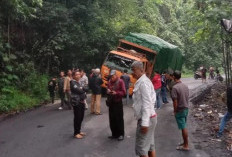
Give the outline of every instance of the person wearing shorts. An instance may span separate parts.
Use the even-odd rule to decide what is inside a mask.
[[[176,113],[175,116],[177,124],[179,129],[181,130],[185,128],[186,128],[187,119],[188,113],[188,109],[184,109],[183,111],[179,112]]]
[[[143,63],[138,61],[134,61],[131,66],[132,70],[132,76],[137,80],[134,87],[133,94],[133,107],[135,112],[135,116],[138,121],[137,125],[136,136],[136,140],[135,147],[136,155],[142,157],[156,157],[155,146],[155,136],[154,138],[155,129],[157,122],[157,115],[154,108],[156,100],[156,95],[155,90],[152,83],[149,78],[148,78],[144,72],[143,67]]]
[[[189,150],[188,141],[188,134],[186,125],[187,121],[188,112],[189,104],[188,105],[189,97],[189,90],[187,86],[180,81],[181,76],[181,72],[179,71],[175,71],[173,75],[174,76],[174,80],[176,83],[173,87],[171,94],[173,101],[174,113],[177,124],[179,129],[182,131],[183,143],[179,144],[176,149],[179,150]]]

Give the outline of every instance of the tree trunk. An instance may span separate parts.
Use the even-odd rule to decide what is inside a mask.
[[[10,17],[8,17],[8,21],[7,32],[7,40],[9,46],[10,44]],[[10,48],[8,46],[8,55],[10,55]]]

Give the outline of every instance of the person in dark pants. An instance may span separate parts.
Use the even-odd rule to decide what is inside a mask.
[[[58,91],[61,101],[61,106],[57,109],[62,110],[65,103],[65,94],[63,89],[64,87],[64,82],[65,76],[64,75],[64,71],[61,71],[60,74],[60,78],[58,80]]]
[[[82,139],[86,134],[82,132],[81,131],[81,126],[84,116],[85,109],[85,105],[84,101],[86,98],[87,87],[82,87],[79,81],[81,77],[81,75],[79,71],[74,71],[73,74],[73,81],[72,79],[70,83],[71,95],[71,103],[73,107],[74,113],[74,137],[78,139]]]
[[[52,104],[54,104],[55,93],[56,85],[56,79],[54,76],[48,83],[48,91],[49,91]]]
[[[72,70],[68,70],[67,73],[67,75],[64,80],[64,89],[63,90],[65,94],[67,101],[66,99],[66,103],[71,111],[72,108],[71,103],[71,95],[70,86],[70,82],[72,79]]]
[[[162,83],[161,90],[161,94],[163,103],[166,103],[164,104],[169,103],[167,99],[167,83],[166,76],[166,72],[162,72],[164,73],[161,75],[161,85]]]
[[[101,110],[101,92],[102,94],[101,87],[102,89],[101,85],[103,84],[102,78],[100,76],[100,70],[98,67],[96,70],[95,68],[94,75],[93,73],[91,80],[90,78],[89,88],[90,88],[92,92],[91,101],[91,114],[100,115],[102,115]]]
[[[128,104],[129,98],[129,91],[130,77],[127,73],[127,69],[125,69],[122,76],[121,75],[121,79],[124,81],[126,92],[126,106]]]
[[[109,108],[109,119],[110,127],[112,134],[113,135],[108,137],[112,139],[114,138],[118,139],[120,141],[124,139],[124,128],[123,109],[122,98],[126,93],[124,82],[116,75],[116,71],[114,70],[113,69],[110,73],[111,78],[110,79],[108,85],[107,92],[108,98],[107,96],[107,101]]]

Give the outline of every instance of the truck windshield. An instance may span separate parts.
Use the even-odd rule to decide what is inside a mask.
[[[132,59],[121,56],[115,54],[109,53],[109,54],[106,59],[104,63],[104,65],[108,66],[109,68],[118,70],[123,71],[125,69],[129,70],[128,71],[128,73],[132,73],[131,68],[130,69],[132,62],[133,64],[134,59],[133,61]]]

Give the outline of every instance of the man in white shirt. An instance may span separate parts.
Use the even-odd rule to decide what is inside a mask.
[[[153,85],[149,78],[145,75],[143,65],[143,63],[135,60],[131,66],[132,72],[133,70],[132,76],[137,79],[137,80],[134,87],[133,94],[133,107],[135,111],[135,115],[137,120],[138,120],[137,126],[136,137],[136,142],[135,146],[136,154],[137,155],[141,157],[156,157],[155,148],[155,142],[154,135],[155,129],[157,122],[157,115],[154,108],[156,99],[156,93],[155,93]]]

